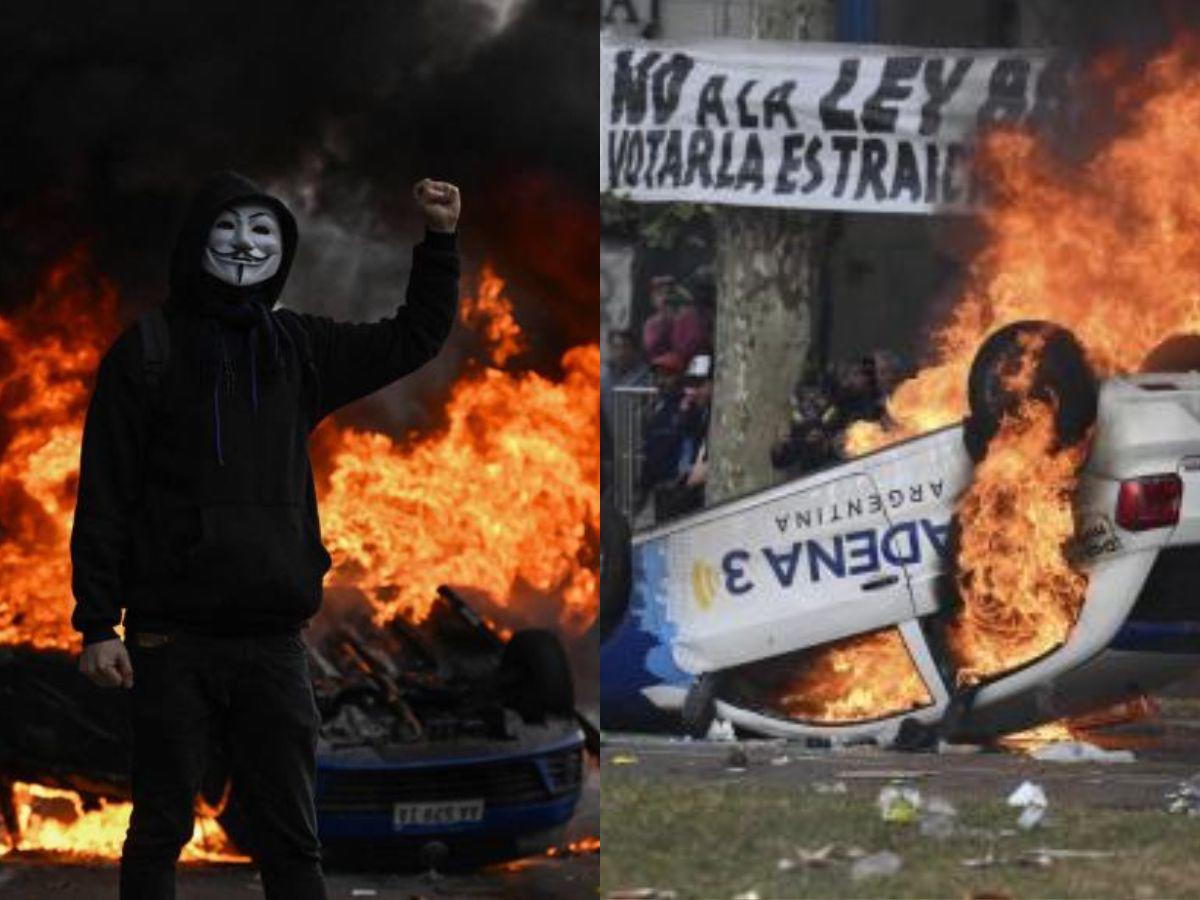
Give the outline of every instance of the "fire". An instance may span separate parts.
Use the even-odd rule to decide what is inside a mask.
[[[496,867],[501,871],[507,873],[515,873],[525,871],[531,868],[546,864],[547,860],[594,855],[600,853],[600,838],[596,836],[589,836],[560,845],[552,845],[547,847],[543,857],[532,856],[505,862]]]
[[[1200,67],[1195,65],[1200,39],[1187,35],[1151,63],[1130,72],[1105,59],[1093,68],[1092,78],[1117,96],[1118,113],[1126,123],[1121,133],[1080,165],[1067,165],[1046,142],[1029,132],[1001,129],[982,139],[977,160],[996,198],[981,215],[987,241],[968,269],[965,289],[948,320],[934,333],[931,363],[897,389],[889,404],[890,429],[860,424],[849,437],[847,448],[857,454],[958,421],[966,411],[966,377],[975,352],[988,334],[1008,323],[1028,319],[1049,320],[1072,331],[1086,349],[1094,368],[1103,375],[1135,371],[1150,350],[1172,334],[1200,332],[1200,189],[1194,173],[1195,146],[1200,133]]]
[[[568,843],[562,846],[555,845],[546,849],[546,856],[551,857],[579,856],[599,853],[601,844],[599,836],[588,836]]]
[[[576,633],[589,626],[597,604],[597,573],[590,559],[599,526],[599,345],[572,348],[562,357],[563,378],[556,382],[532,372],[513,373],[496,368],[522,345],[500,279],[485,267],[476,299],[463,304],[463,321],[479,325],[492,344],[492,361],[459,380],[446,407],[447,426],[438,433],[399,440],[343,428],[335,438],[329,489],[320,497],[327,542],[335,563],[328,584],[357,586],[370,596],[382,623],[400,614],[418,622],[427,614],[439,584],[463,585],[485,592],[502,607],[528,600],[531,592],[561,597],[560,625]]]
[[[24,643],[47,648],[70,648],[78,639],[70,628],[70,569],[68,548],[84,414],[89,397],[90,385],[107,341],[117,332],[117,293],[110,283],[89,270],[86,248],[77,248],[47,273],[32,303],[12,316],[0,318],[0,495],[0,644]]]
[[[525,338],[514,318],[511,304],[504,295],[504,282],[485,264],[475,297],[465,298],[462,303],[461,320],[469,327],[482,334],[489,345],[491,361],[497,366],[503,366],[513,357],[527,349]]]
[[[1048,744],[1067,742],[1075,739],[1075,733],[1068,723],[1062,720],[1043,724],[1027,730],[1006,735],[998,742],[1000,746],[1022,753],[1031,753],[1039,748]]]
[[[378,607],[381,621],[401,613],[421,619],[442,582],[484,591],[500,606],[528,601],[532,593],[553,595],[561,607],[561,625],[581,632],[595,615],[597,582],[593,548],[599,528],[598,344],[571,348],[563,357],[561,379],[498,368],[526,346],[500,278],[485,266],[476,296],[462,302],[462,321],[482,332],[491,349],[488,363],[472,368],[456,385],[446,407],[446,427],[438,433],[397,439],[327,423],[321,435],[327,463],[320,500],[326,540],[335,563],[327,584],[362,588]],[[8,438],[0,463],[0,643],[72,650],[79,642],[69,625],[71,606],[68,548],[83,419],[95,370],[105,347],[119,329],[116,289],[92,271],[81,248],[49,272],[35,302],[12,317],[0,317],[0,421]]]
[[[1054,453],[1054,408],[1030,399],[1013,416],[1005,417],[982,462],[976,467],[972,483],[957,505],[961,536],[956,563],[956,578],[961,607],[946,633],[960,685],[973,684],[1036,659],[1062,643],[1072,627],[1082,605],[1087,578],[1069,565],[1063,549],[1074,533],[1071,499],[1087,442]]]
[[[131,811],[131,804],[99,800],[99,808],[86,810],[79,795],[72,791],[15,781],[12,792],[21,835],[18,841],[0,842],[0,856],[15,850],[48,852],[83,858],[119,858]],[[233,851],[223,830],[213,817],[197,816],[191,841],[184,848],[180,859],[186,862],[246,862],[249,858]]]
[[[1022,752],[1031,752],[1046,744],[1068,741],[1081,741],[1109,749],[1130,748],[1140,745],[1153,744],[1153,738],[1128,734],[1105,733],[1102,729],[1130,724],[1155,718],[1161,713],[1158,705],[1152,698],[1142,695],[1089,713],[1041,725],[1028,730],[1004,736],[998,744]]]
[[[324,536],[335,563],[326,583],[361,588],[377,607],[380,622],[400,614],[420,619],[443,582],[484,592],[498,605],[515,607],[541,596],[565,631],[582,632],[594,617],[598,595],[595,548],[599,529],[599,345],[573,347],[562,357],[560,379],[500,369],[526,346],[499,278],[485,267],[476,297],[463,301],[463,322],[483,333],[491,351],[487,362],[469,367],[448,399],[443,430],[400,440],[326,423],[318,436],[325,468],[318,472]],[[84,416],[98,362],[120,327],[117,290],[91,267],[84,247],[70,254],[46,275],[33,303],[0,320],[0,645],[76,651],[79,639],[71,627],[69,542]],[[25,784],[16,791],[23,831],[22,847],[116,857],[128,822],[129,805],[102,801],[99,809],[85,811],[76,794]],[[206,841],[192,841],[191,859],[229,859],[216,822],[202,813],[196,823]],[[54,807],[71,813],[65,821],[37,813],[53,800]]]
[[[824,722],[857,721],[929,705],[931,699],[898,631],[892,628],[839,641],[814,653],[807,664],[791,679],[778,699],[784,711],[797,720]]]
[[[1200,189],[1194,173],[1195,150],[1200,134],[1200,38],[1184,35],[1148,65],[1135,68],[1110,57],[1096,64],[1087,76],[1113,97],[1123,129],[1082,163],[1067,164],[1038,135],[1013,129],[997,130],[982,138],[976,159],[995,198],[980,218],[987,239],[969,267],[962,294],[947,321],[934,332],[929,363],[892,394],[887,427],[863,423],[850,429],[846,451],[857,455],[959,421],[967,411],[966,381],[975,352],[991,332],[1020,319],[1048,320],[1069,329],[1084,347],[1100,377],[1137,370],[1149,351],[1172,335],[1200,332]],[[971,683],[1035,658],[1065,640],[1077,616],[1086,583],[1064,560],[1063,543],[1071,537],[1070,494],[1084,448],[1049,454],[1049,411],[1045,407],[1024,409],[1001,427],[959,508],[962,539],[958,560],[962,611],[949,630],[960,683]]]

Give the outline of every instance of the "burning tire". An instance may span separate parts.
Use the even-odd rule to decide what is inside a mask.
[[[964,441],[969,454],[976,463],[982,459],[1004,416],[1015,412],[1024,400],[1030,397],[1056,404],[1055,423],[1058,447],[1072,446],[1084,437],[1097,416],[1098,383],[1081,344],[1068,330],[1045,321],[1028,320],[1010,324],[996,331],[982,344],[973,361],[968,380],[969,415],[964,424]],[[1032,339],[1042,340],[1042,348],[1035,364],[1030,386],[1022,391],[1008,384],[1021,365],[1026,342]]]
[[[1177,334],[1163,341],[1150,351],[1141,364],[1140,371],[1144,373],[1170,373],[1194,371],[1200,371],[1200,335],[1192,334]]]
[[[573,680],[567,657],[557,637],[549,631],[532,629],[516,632],[504,648],[500,666],[500,677],[508,703],[527,722],[543,722],[547,715],[575,716]]]
[[[601,644],[606,640],[624,617],[628,604],[632,580],[632,566],[630,540],[631,532],[625,517],[609,499],[603,498],[601,504],[601,516],[600,605],[594,628]]]

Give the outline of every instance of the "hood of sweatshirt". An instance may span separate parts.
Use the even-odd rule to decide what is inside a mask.
[[[283,202],[262,190],[256,183],[238,173],[228,171],[214,174],[205,180],[189,204],[172,253],[169,279],[170,291],[168,304],[183,308],[199,306],[206,301],[221,299],[236,301],[251,299],[259,301],[269,310],[274,306],[286,282],[296,249],[298,234],[295,218]],[[202,269],[202,256],[214,221],[223,210],[241,202],[247,202],[265,205],[274,211],[280,223],[283,248],[279,269],[270,279],[257,285],[237,286],[224,283]]]

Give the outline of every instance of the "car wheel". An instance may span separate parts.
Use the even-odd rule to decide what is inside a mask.
[[[1058,448],[1074,445],[1086,435],[1097,415],[1098,382],[1081,345],[1069,330],[1045,321],[1027,320],[1004,326],[987,338],[977,352],[968,377],[969,416],[964,423],[964,441],[973,461],[981,461],[1005,414],[1012,414],[1028,396],[1056,404],[1055,427]],[[1023,338],[1040,335],[1045,342],[1029,388],[1025,391],[1014,390],[1006,383],[1021,361]]]
[[[1193,371],[1200,371],[1200,335],[1192,334],[1178,334],[1166,339],[1150,351],[1142,362],[1139,371],[1145,373],[1179,373]]]
[[[550,631],[531,629],[516,632],[505,646],[500,665],[500,679],[505,688],[508,704],[518,712],[526,722],[541,722],[549,714],[574,716],[574,694],[572,673],[566,655],[558,638]]]
[[[702,674],[693,681],[687,693],[681,713],[685,733],[693,738],[700,739],[706,738],[716,715],[715,705],[717,692],[721,684],[720,672],[708,672]]]
[[[600,605],[594,628],[598,639],[602,643],[611,635],[625,615],[628,605],[632,579],[631,530],[624,516],[612,501],[604,497],[601,502],[601,516],[600,539],[601,547],[600,570]]]

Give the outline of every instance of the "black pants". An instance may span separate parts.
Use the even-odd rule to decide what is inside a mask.
[[[253,845],[247,848],[258,862],[267,900],[326,900],[313,799],[316,741],[319,722],[303,643],[299,635],[223,638],[178,634],[159,646],[140,646],[135,635],[128,642],[133,668],[133,811],[121,858],[120,900],[170,900],[175,897],[175,867],[180,851],[193,835],[193,802],[204,771],[211,736],[219,731],[228,735],[235,792],[245,812]]]

